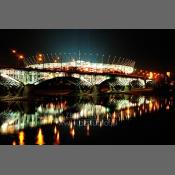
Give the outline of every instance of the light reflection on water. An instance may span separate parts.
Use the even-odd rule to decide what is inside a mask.
[[[173,105],[173,98],[160,99],[153,97],[136,96],[118,95],[111,95],[106,97],[99,97],[96,99],[72,99],[75,97],[53,100],[49,100],[37,102],[31,107],[31,103],[25,105],[24,102],[17,103],[12,105],[9,103],[7,109],[1,111],[1,120],[0,133],[8,135],[14,134],[18,134],[18,140],[19,141],[15,140],[10,144],[17,145],[15,144],[24,145],[26,140],[28,139],[25,134],[25,128],[38,128],[38,133],[34,136],[36,141],[35,144],[41,145],[46,144],[45,140],[45,136],[42,130],[42,126],[50,125],[54,125],[53,131],[53,144],[61,144],[61,134],[58,127],[63,127],[68,128],[70,138],[74,139],[76,136],[78,127],[84,128],[86,137],[91,134],[91,127],[98,127],[100,128],[105,127],[114,127],[120,122],[133,118],[141,116],[147,113],[152,113],[158,111],[162,109],[169,111]],[[50,132],[49,130],[46,132]]]
[[[45,144],[44,143],[44,136],[43,136],[41,128],[39,128],[39,131],[38,131],[36,144],[41,145]]]
[[[24,134],[25,136],[24,131],[20,131],[19,134],[19,145],[24,145]]]

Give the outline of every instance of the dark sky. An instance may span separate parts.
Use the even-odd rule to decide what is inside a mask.
[[[95,30],[72,30],[68,29],[62,30],[0,30],[0,65],[12,65],[16,64],[16,60],[10,52],[10,48],[15,48],[25,54],[25,56],[32,56],[39,52],[47,53],[72,52],[78,52],[78,50],[85,52],[99,53],[109,55],[115,55],[118,57],[127,57],[132,59],[136,61],[136,67],[151,70],[165,71],[169,70],[174,71],[175,64],[174,53],[174,48],[175,30],[138,30]]]

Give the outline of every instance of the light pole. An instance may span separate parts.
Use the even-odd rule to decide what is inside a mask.
[[[44,58],[43,53],[42,55],[41,53],[37,55],[37,61],[40,63],[38,64],[42,63],[43,65],[43,70],[44,68]]]
[[[24,55],[16,51],[18,50],[15,49],[11,49],[11,53],[14,54],[17,59],[17,66],[20,67],[20,63],[21,61],[24,61],[25,57],[24,59]],[[24,62],[23,62],[23,66],[24,66]]]
[[[61,62],[61,72],[62,70],[62,57],[60,58]]]
[[[24,56],[23,55],[19,55],[18,58],[19,63],[18,61],[19,66],[18,64],[19,67],[20,65],[20,61],[23,61],[24,60]]]
[[[14,49],[11,49],[11,53],[15,55],[15,58],[17,56],[16,53],[18,52]],[[18,62],[19,58],[18,56],[17,60],[18,58],[17,62],[17,66],[19,66],[19,60]]]

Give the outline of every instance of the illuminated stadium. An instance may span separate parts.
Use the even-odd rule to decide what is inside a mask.
[[[87,73],[120,73],[129,74],[133,73],[134,69],[135,61],[128,59],[122,58],[124,59],[119,58],[118,60],[115,56],[112,61],[110,63],[107,59],[102,56],[102,61],[98,61],[101,60],[101,59],[89,59],[89,57],[80,57],[80,55],[77,57],[71,57],[71,55],[69,59],[65,58],[67,57],[55,56],[50,58],[46,58],[44,54],[40,54],[34,58],[33,59],[33,63],[26,62],[26,66],[27,68],[40,69],[56,70],[61,71],[77,71]],[[86,60],[93,60],[91,61],[84,61]]]

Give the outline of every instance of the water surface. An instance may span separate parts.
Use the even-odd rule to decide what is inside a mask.
[[[175,114],[174,97],[168,97],[142,96],[118,94],[113,94],[109,95],[98,96],[94,97],[90,96],[85,97],[79,96],[61,96],[54,98],[38,98],[25,101],[0,101],[0,144],[14,144],[12,145],[36,144],[40,145],[45,144],[174,144],[174,137],[173,139],[175,128],[174,123]]]

